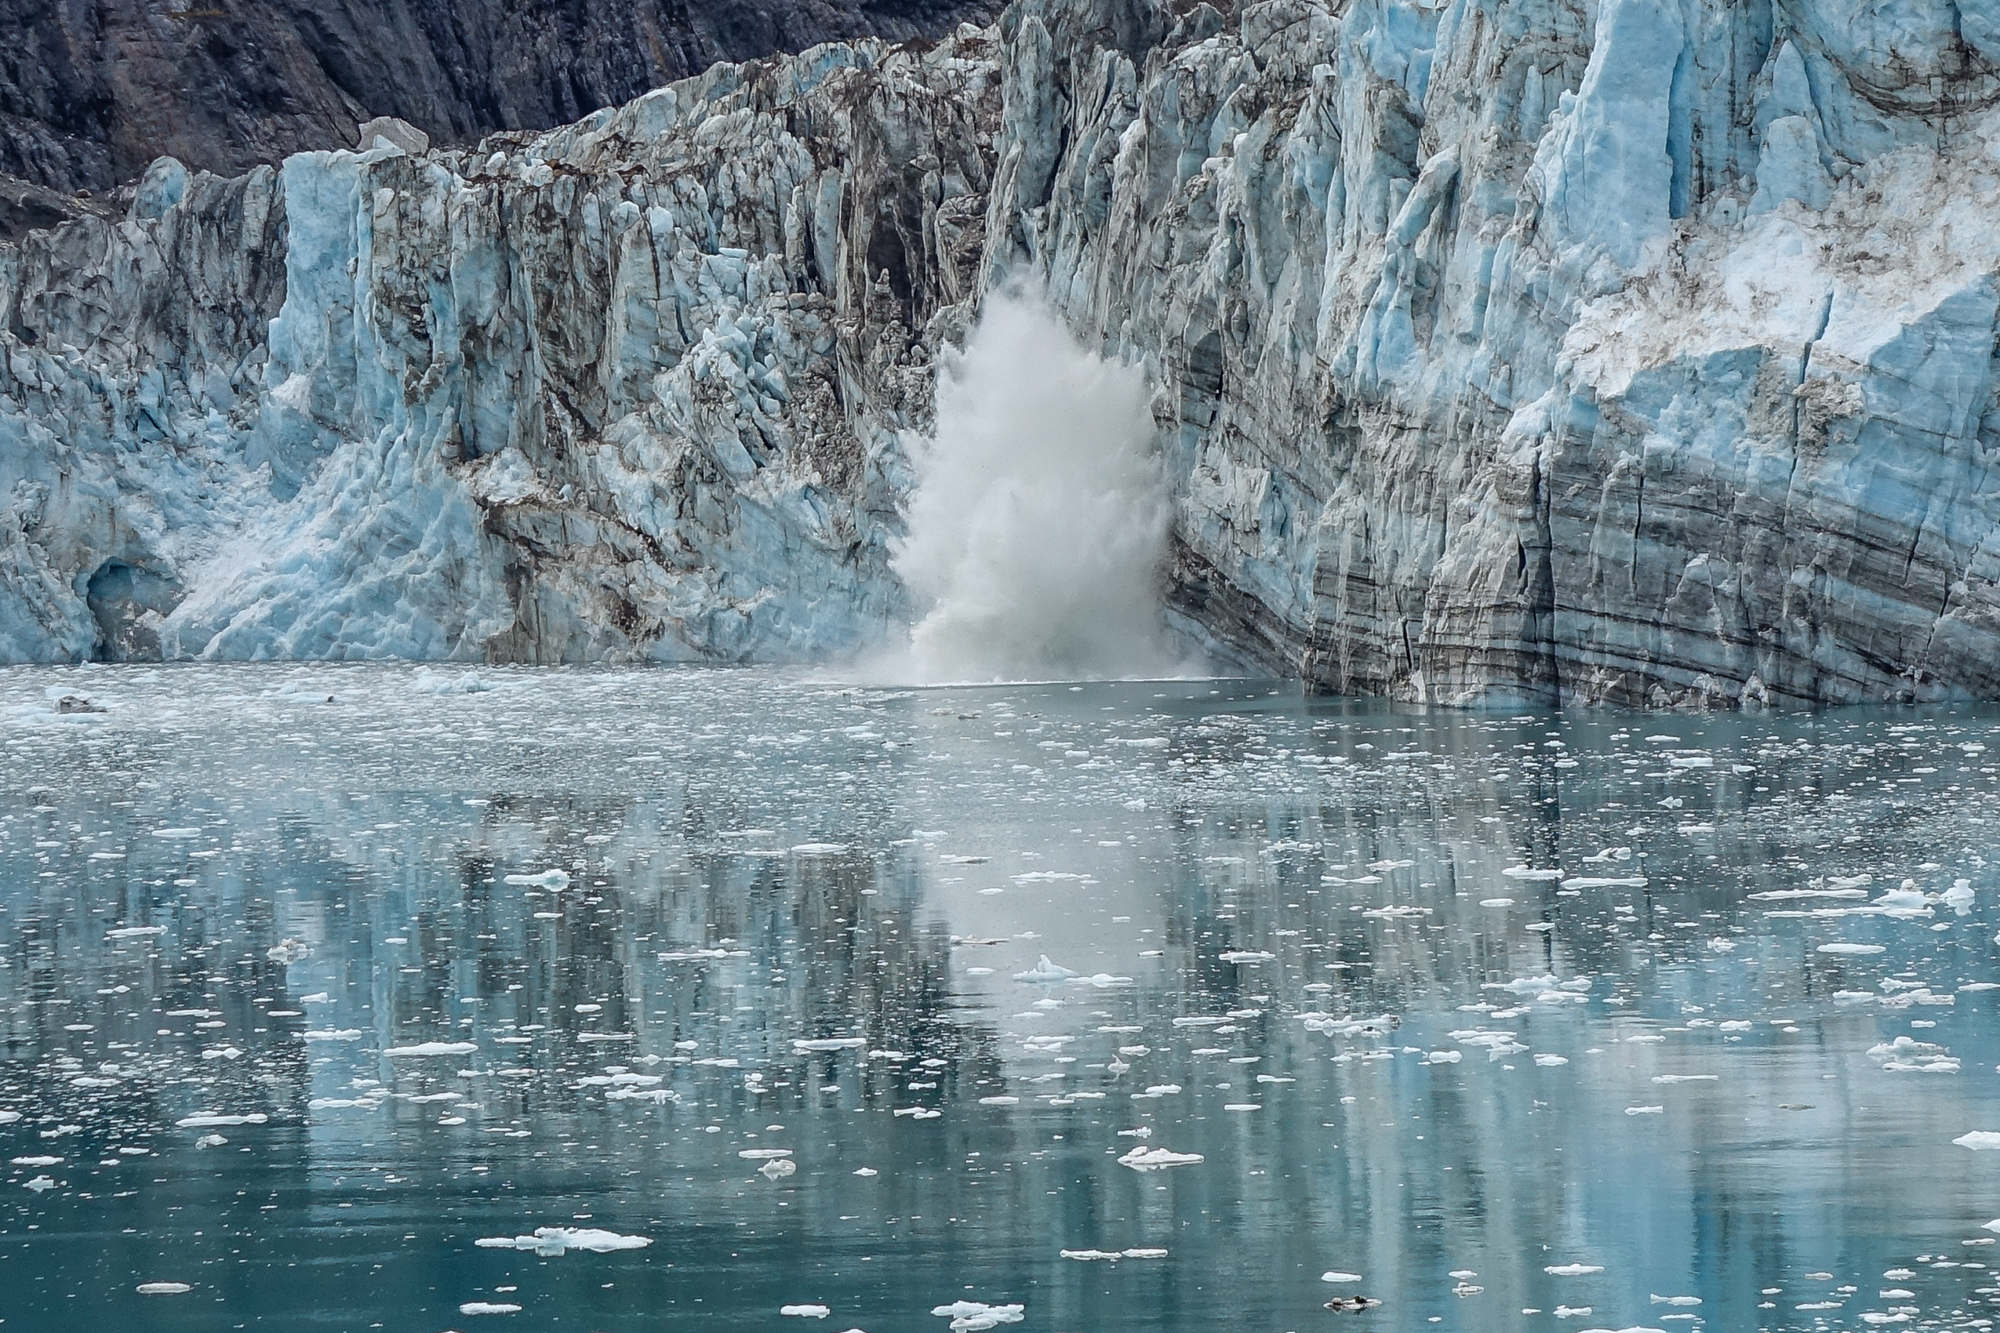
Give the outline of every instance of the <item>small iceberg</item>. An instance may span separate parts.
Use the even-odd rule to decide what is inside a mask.
[[[1055,984],[1074,977],[1078,975],[1073,971],[1055,964],[1047,955],[1041,955],[1035,968],[1013,975],[1016,981],[1034,984]]]

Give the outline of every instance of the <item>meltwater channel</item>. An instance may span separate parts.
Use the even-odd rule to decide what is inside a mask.
[[[0,672],[0,1023],[0,1318],[7,1330],[867,1330],[1177,1331],[1988,1328],[2000,1207],[1995,844],[2000,712],[1976,707],[1770,715],[1473,714],[1310,700],[1278,683],[1200,681],[906,690],[847,686],[779,670],[510,671],[371,666],[21,669]]]

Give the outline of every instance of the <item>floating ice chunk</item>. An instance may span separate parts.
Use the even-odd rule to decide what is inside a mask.
[[[1070,978],[1070,985],[1085,985],[1101,989],[1109,988],[1133,984],[1134,978],[1100,973],[1085,977],[1081,976]]]
[[[1500,990],[1519,995],[1536,995],[1555,988],[1560,984],[1558,978],[1551,974],[1537,977],[1520,978],[1508,983],[1484,983],[1481,989]]]
[[[1453,1030],[1449,1035],[1451,1039],[1465,1045],[1485,1048],[1498,1055],[1512,1054],[1528,1049],[1516,1041],[1514,1033],[1507,1031],[1480,1029]]]
[[[1515,905],[1515,900],[1511,898],[1500,897],[1481,900],[1479,905],[1483,907],[1510,907]]]
[[[842,854],[850,850],[849,845],[819,842],[809,842],[792,846],[790,850],[793,854],[803,856],[822,856]]]
[[[789,1304],[780,1307],[779,1313],[784,1316],[823,1319],[831,1315],[830,1307],[817,1304]]]
[[[1566,889],[1581,889],[1605,887],[1644,887],[1650,882],[1644,875],[1621,878],[1604,878],[1580,877],[1562,880],[1560,887]]]
[[[1136,1147],[1117,1159],[1120,1164],[1141,1172],[1202,1163],[1206,1160],[1202,1154],[1177,1153],[1164,1148],[1149,1148],[1141,1146]]]
[[[194,1145],[199,1149],[204,1149],[226,1145],[228,1142],[227,1138],[219,1134],[210,1133],[197,1138]]]
[[[1363,1275],[1334,1270],[1330,1270],[1321,1275],[1321,1281],[1329,1283],[1348,1283],[1359,1282],[1363,1280]]]
[[[1542,1067],[1556,1067],[1565,1065],[1569,1062],[1567,1058],[1559,1055],[1544,1053],[1536,1053],[1533,1058],[1535,1065]]]
[[[138,1294],[147,1295],[169,1295],[184,1294],[192,1290],[192,1284],[169,1281],[156,1281],[139,1284],[135,1289]]]
[[[1654,1075],[1651,1080],[1654,1084],[1677,1084],[1693,1082],[1718,1081],[1719,1075],[1711,1074],[1690,1074],[1686,1075]]]
[[[1219,955],[1221,961],[1234,964],[1252,964],[1272,960],[1277,956],[1270,952],[1250,950],[1233,950],[1224,952]]]
[[[571,879],[567,873],[559,869],[550,869],[532,874],[512,874],[505,876],[504,882],[510,885],[539,887],[557,891],[570,887]]]
[[[1847,942],[1833,942],[1818,946],[1817,952],[1827,954],[1850,956],[1867,956],[1885,953],[1885,946]]]
[[[1975,895],[1968,879],[1961,878],[1954,881],[1953,885],[1940,896],[1943,904],[1953,909],[1956,914],[1962,916],[1968,914],[1973,903]]]
[[[524,1308],[517,1304],[474,1301],[461,1304],[458,1311],[464,1315],[493,1315],[518,1313]]]
[[[1631,847],[1627,846],[1601,849],[1597,854],[1582,858],[1585,863],[1594,864],[1615,861],[1623,861],[1630,860],[1633,853]]]
[[[1954,1144],[1973,1150],[2000,1150],[2000,1132],[1984,1131],[1972,1131],[1952,1140]]]
[[[1651,1106],[1633,1106],[1625,1108],[1624,1113],[1629,1116],[1651,1114],[1664,1114],[1664,1105],[1653,1105]]]
[[[391,1058],[448,1056],[474,1053],[479,1049],[475,1042],[428,1042],[384,1049],[383,1055]]]
[[[1880,1044],[1870,1048],[1866,1054],[1887,1072],[1921,1072],[1954,1073],[1959,1072],[1961,1061],[1949,1055],[1947,1048],[1930,1043],[1920,1042],[1906,1036],[1899,1036],[1893,1042]]]
[[[270,960],[287,965],[298,963],[310,956],[310,948],[296,939],[288,938],[266,950],[266,955]]]
[[[1441,1050],[1432,1050],[1427,1054],[1425,1063],[1434,1064],[1457,1064],[1463,1059],[1463,1052],[1456,1050]]]
[[[559,1256],[572,1249],[596,1253],[606,1253],[644,1248],[652,1244],[651,1238],[635,1235],[622,1235],[608,1230],[589,1228],[545,1228],[539,1228],[531,1235],[508,1237],[482,1238],[474,1242],[477,1247],[533,1251],[546,1257]]]
[[[107,931],[105,937],[108,940],[126,939],[160,935],[166,932],[167,926],[139,926],[118,928]]]
[[[1127,1248],[1122,1253],[1124,1257],[1130,1259],[1156,1259],[1166,1257],[1169,1252],[1166,1248],[1152,1247]]]
[[[1047,955],[1042,955],[1034,968],[1014,975],[1015,980],[1026,983],[1041,984],[1051,984],[1069,979],[1077,975],[1073,971],[1053,963]]]
[[[870,1178],[880,1175],[876,1169],[865,1167],[856,1170],[852,1173],[855,1177]]]
[[[322,1029],[320,1030],[307,1030],[302,1035],[305,1041],[331,1041],[346,1042],[358,1040],[365,1034],[362,1029]]]
[[[1079,1261],[1116,1261],[1122,1257],[1122,1252],[1090,1249],[1071,1250],[1065,1249],[1059,1251],[1059,1257]]]
[[[1553,1276],[1577,1276],[1604,1272],[1604,1266],[1579,1263],[1570,1264],[1545,1266],[1544,1271]]]
[[[1017,1096],[1005,1095],[981,1097],[978,1104],[992,1106],[1008,1106],[1017,1105],[1020,1100]]]
[[[853,1038],[793,1039],[794,1053],[827,1052],[865,1047],[867,1043],[866,1038],[852,1037]]]
[[[12,1165],[40,1167],[57,1165],[65,1159],[59,1156],[22,1156],[10,1159]]]
[[[167,839],[187,839],[200,837],[203,831],[198,827],[177,827],[152,830],[152,836]]]
[[[1651,1304],[1679,1307],[1691,1307],[1703,1304],[1702,1298],[1691,1296],[1663,1296],[1651,1293],[1649,1300]]]
[[[1505,876],[1518,879],[1540,881],[1554,881],[1563,879],[1563,872],[1559,869],[1537,869],[1522,865],[1503,869],[1501,873]]]
[[[972,1301],[960,1300],[951,1304],[934,1307],[931,1313],[935,1316],[950,1318],[950,1327],[956,1333],[979,1333],[1002,1325],[1021,1322],[1024,1318],[1025,1307],[1019,1304],[993,1305]]]
[[[943,1112],[920,1106],[915,1107],[897,1108],[893,1109],[893,1115],[899,1117],[908,1117],[918,1121],[941,1117]]]
[[[1885,892],[1871,903],[1871,907],[1884,914],[1900,918],[1928,917],[1933,915],[1929,897],[1919,890],[1914,881],[1905,879],[1900,887]]]
[[[760,1161],[791,1157],[794,1150],[778,1148],[741,1149],[737,1155],[743,1159]]]
[[[1096,882],[1092,877],[1081,873],[1052,871],[1031,871],[1010,876],[1011,881],[1020,884],[1066,882]]]
[[[269,1118],[265,1113],[253,1113],[245,1115],[230,1115],[214,1113],[199,1113],[176,1120],[177,1127],[185,1128],[196,1127],[219,1127],[266,1124]]]
[[[410,690],[414,693],[441,696],[473,694],[491,691],[495,686],[476,671],[452,673],[422,668],[410,680]]]

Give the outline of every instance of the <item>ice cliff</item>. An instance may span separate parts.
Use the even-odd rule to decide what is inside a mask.
[[[513,660],[805,658],[857,648],[915,609],[888,559],[911,474],[901,432],[929,428],[932,359],[997,284],[1033,279],[1073,329],[1144,367],[1174,492],[1171,604],[1181,626],[1240,659],[1332,689],[1440,701],[1732,705],[2000,695],[1994,354],[2000,309],[2000,2],[1628,0],[1267,0],[1232,10],[1132,0],[1018,0],[996,28],[896,48],[870,41],[709,72],[560,130],[453,151],[307,154],[230,181],[156,163],[124,221],[87,218],[0,252],[0,656],[412,656]]]

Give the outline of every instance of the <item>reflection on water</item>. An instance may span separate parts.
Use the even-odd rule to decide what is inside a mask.
[[[1808,718],[1456,714],[1312,703],[1268,684],[1133,684],[904,692],[844,689],[774,672],[476,672],[364,667],[2,671],[1,1075],[0,1319],[20,1329],[792,1328],[1097,1330],[1987,1327],[2000,1179],[1993,1030],[1992,713],[1896,710]]]

